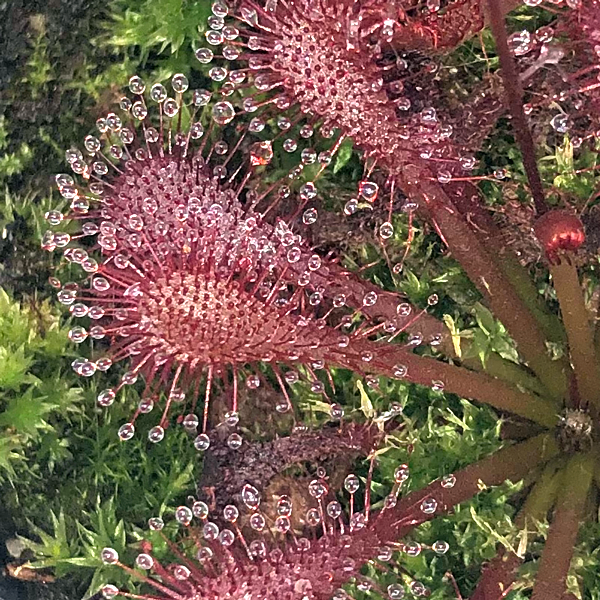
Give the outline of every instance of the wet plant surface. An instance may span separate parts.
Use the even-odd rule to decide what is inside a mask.
[[[0,224],[0,478],[3,503],[1,597],[13,598],[389,598],[582,600],[600,598],[598,503],[600,400],[597,180],[600,14],[597,0],[537,2],[362,0],[199,2],[113,0],[99,3],[8,3],[1,7]]]

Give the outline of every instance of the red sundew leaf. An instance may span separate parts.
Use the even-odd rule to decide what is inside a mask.
[[[122,99],[122,117],[113,112],[97,122],[101,137],[87,136],[83,144],[91,160],[74,148],[66,153],[73,172],[82,176],[87,188],[77,184],[71,175],[56,176],[60,193],[71,202],[71,217],[84,222],[79,235],[47,232],[42,243],[46,249],[64,248],[67,261],[80,265],[89,276],[82,286],[73,282],[64,285],[57,295],[76,317],[91,318],[89,329],[76,325],[68,335],[77,344],[89,338],[108,341],[107,354],[95,359],[75,359],[73,369],[85,377],[109,369],[113,363],[127,359],[131,364],[118,386],[99,392],[98,404],[109,407],[122,387],[145,379],[141,400],[131,421],[121,427],[119,434],[124,441],[134,434],[137,415],[151,411],[163,392],[167,397],[162,418],[148,434],[152,443],[163,440],[171,406],[191,399],[191,410],[182,422],[194,432],[201,425],[196,448],[206,449],[210,396],[221,391],[231,413],[238,413],[238,386],[242,381],[250,390],[268,384],[258,365],[272,363],[272,372],[286,401],[282,411],[292,408],[286,387],[299,379],[295,367],[304,367],[312,392],[324,394],[326,388],[316,372],[352,356],[355,363],[362,358],[353,348],[355,339],[392,337],[422,321],[419,341],[441,341],[443,326],[402,301],[399,295],[383,291],[314,253],[296,230],[299,225],[294,216],[287,219],[260,207],[282,195],[276,188],[260,193],[245,186],[255,167],[251,161],[257,145],[243,146],[246,131],[232,148],[223,140],[210,141],[193,113],[189,130],[178,120],[188,79],[177,73],[171,82],[179,100],[170,99],[163,84],[153,85],[149,97],[160,105],[156,128],[144,100],[145,83],[133,76],[129,84],[135,100]],[[225,101],[214,104],[212,128],[232,121],[234,107]],[[71,242],[82,236],[96,236],[98,258]],[[317,192],[314,183],[304,183],[298,193],[301,200],[310,200]],[[316,209],[307,209],[302,216],[302,225],[310,225],[316,217]],[[53,226],[62,223],[63,214],[50,210],[46,218]],[[272,159],[269,142],[260,142],[264,162]],[[205,92],[194,93],[194,105],[206,103]],[[205,402],[201,419],[195,413],[199,398]],[[114,162],[106,162],[103,146],[108,146]]]

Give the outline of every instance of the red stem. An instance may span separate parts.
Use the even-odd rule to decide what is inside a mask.
[[[431,387],[437,381],[441,382],[444,390],[468,398],[491,405],[500,410],[511,412],[538,423],[546,428],[553,428],[558,420],[557,410],[551,402],[535,395],[520,391],[518,388],[484,373],[472,371],[430,358],[418,356],[396,345],[364,340],[354,342],[352,347],[359,355],[344,355],[337,358],[336,363],[355,371],[366,371],[394,378],[397,365],[402,365],[408,369],[404,380]],[[369,352],[373,355],[372,361],[364,362],[360,358]]]
[[[531,526],[535,526],[536,522],[545,520],[549,511],[554,504],[562,473],[556,470],[561,466],[554,461],[550,461],[545,467],[543,472],[528,495],[525,503],[520,510],[514,521],[515,526],[526,536],[520,540],[525,543],[524,547],[519,547],[516,553],[502,546],[498,549],[498,553],[483,570],[482,576],[475,591],[470,600],[500,600],[516,579],[518,567],[523,563],[527,542],[527,533]]]
[[[422,170],[418,167],[409,165],[404,169],[402,185],[403,191],[428,209],[433,220],[442,233],[453,255],[482,294],[494,314],[505,325],[511,336],[516,342],[522,356],[556,400],[562,400],[566,392],[566,378],[562,363],[551,360],[548,354],[545,337],[536,320],[525,306],[509,281],[457,210],[441,186],[424,178]]]
[[[325,270],[321,269],[311,275],[315,279],[315,283],[319,283],[319,278],[323,278],[321,284],[327,287],[329,294],[343,293],[346,297],[347,306],[359,310],[365,315],[372,319],[380,318],[396,323],[397,326],[410,332],[420,332],[426,342],[436,336],[447,336],[448,332],[444,324],[428,313],[424,313],[416,321],[414,317],[420,310],[411,304],[412,311],[406,316],[398,315],[397,308],[400,303],[408,303],[398,294],[391,292],[383,291],[380,287],[361,279],[354,274],[336,265],[328,265]],[[377,300],[373,306],[363,306],[363,298],[370,292],[376,292]]]
[[[484,567],[481,578],[475,591],[469,600],[500,600],[505,592],[515,581],[517,570],[523,561],[523,559],[504,547],[500,547],[497,555]]]
[[[496,259],[498,265],[512,284],[515,290],[527,308],[535,318],[547,339],[559,343],[564,343],[566,339],[564,329],[560,320],[557,316],[551,313],[532,280],[527,269],[521,266],[517,257],[511,248],[507,245],[502,232],[487,209],[478,189],[470,182],[456,182],[445,185],[446,192],[451,197],[455,207],[472,227],[473,232],[484,247],[490,251],[491,258]]]
[[[501,73],[504,81],[505,89],[513,122],[513,128],[522,153],[524,167],[528,177],[531,191],[537,212],[540,216],[548,210],[544,192],[537,164],[535,146],[523,108],[523,92],[514,60],[508,45],[508,38],[505,24],[504,13],[501,4],[498,0],[487,0],[488,11],[490,26],[496,40],[497,49],[502,69]]]
[[[507,480],[515,482],[526,477],[541,464],[549,460],[559,452],[553,434],[545,433],[520,443],[503,448],[492,455],[468,466],[455,474],[456,482],[454,486],[445,488],[441,486],[440,481],[435,481],[422,489],[411,493],[399,500],[394,508],[390,509],[386,517],[382,516],[377,520],[376,529],[383,540],[399,539],[419,525],[441,514],[449,512],[457,505],[470,499],[487,487],[501,484]],[[437,501],[437,508],[434,514],[425,514],[420,509],[421,501],[430,497]]]
[[[543,552],[538,573],[531,600],[562,600],[566,590],[566,581],[591,482],[594,464],[592,456],[578,454],[571,459],[564,472],[561,490],[556,509]]]

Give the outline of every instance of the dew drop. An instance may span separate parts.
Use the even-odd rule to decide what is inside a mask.
[[[239,511],[235,505],[227,505],[223,510],[223,518],[227,521],[232,523],[236,522],[239,516]]]
[[[449,548],[449,544],[445,541],[436,541],[432,546],[432,548],[436,554],[442,555],[446,553],[447,552]]]
[[[393,376],[396,378],[402,378],[406,377],[408,370],[406,366],[404,365],[398,364],[393,367]]]
[[[151,87],[150,94],[151,99],[156,102],[160,103],[164,101],[167,97],[167,92],[165,87],[161,83],[156,83]]]
[[[301,199],[307,201],[315,198],[317,194],[317,190],[313,182],[308,182],[300,188],[299,193]]]
[[[175,518],[178,523],[182,524],[187,526],[192,521],[193,515],[192,510],[186,506],[179,506],[176,510],[175,514]]]
[[[118,436],[122,441],[126,441],[130,440],[133,436],[135,432],[135,426],[131,423],[126,423],[121,426],[118,431]]]
[[[344,213],[348,216],[355,214],[358,210],[358,200],[356,199],[352,199],[347,202],[346,203],[344,207]]]
[[[357,476],[352,473],[345,478],[344,483],[344,488],[351,494],[355,493],[359,487],[359,480]]]
[[[101,591],[102,595],[106,600],[110,600],[116,597],[119,593],[119,589],[115,586],[111,584],[107,584],[102,587]]]
[[[250,524],[251,528],[257,531],[263,531],[266,525],[266,521],[264,517],[259,513],[254,513],[250,518]]]
[[[246,384],[247,388],[252,389],[257,389],[260,385],[260,379],[258,375],[254,374],[253,375],[249,375],[246,380]]]
[[[306,521],[310,526],[315,527],[320,524],[321,518],[319,512],[316,508],[312,508],[307,511],[306,516]]]
[[[383,222],[379,228],[379,234],[382,239],[388,239],[393,236],[394,230],[392,223],[388,222]]]
[[[552,118],[550,122],[551,126],[555,130],[559,133],[566,133],[569,128],[569,119],[567,114],[559,113]]]
[[[342,511],[341,505],[338,501],[334,500],[327,504],[326,512],[330,518],[337,519],[341,515]]]
[[[427,498],[423,500],[420,506],[420,510],[425,514],[432,514],[436,512],[437,506],[437,501],[433,498]]]
[[[310,495],[315,498],[318,499],[322,498],[327,492],[327,487],[321,480],[315,479],[310,482],[308,490]]]
[[[243,441],[242,437],[238,434],[237,433],[233,433],[228,437],[227,442],[228,447],[234,450],[237,450],[242,447]]]
[[[405,544],[403,548],[404,552],[409,556],[414,557],[418,556],[422,550],[422,545],[417,542],[410,542]]]
[[[209,507],[205,502],[201,501],[195,501],[192,506],[192,514],[197,518],[203,520],[207,518],[209,513]]]
[[[298,146],[296,140],[289,138],[283,142],[283,148],[285,151],[290,153],[295,152]]]
[[[154,443],[158,443],[164,439],[165,432],[163,427],[159,426],[155,426],[150,429],[148,433],[148,438],[150,442]]]
[[[410,473],[409,468],[407,464],[401,464],[395,469],[394,474],[394,478],[395,482],[401,484],[405,482],[409,477]]]
[[[330,410],[330,415],[333,420],[341,420],[344,416],[344,410],[342,406],[339,404],[335,403],[331,405]]]
[[[433,380],[431,383],[431,387],[433,391],[438,392],[443,392],[445,385],[443,381],[439,380]]]
[[[235,116],[235,111],[233,106],[230,102],[222,101],[215,104],[212,109],[212,116],[214,121],[220,125],[225,125],[232,121]]]
[[[257,510],[260,504],[261,500],[260,494],[256,488],[250,484],[246,484],[243,488],[241,494],[242,500],[248,509],[252,510]]]
[[[383,546],[377,549],[377,559],[381,561],[386,562],[390,561],[392,559],[393,553],[391,548],[387,546]]]
[[[210,440],[207,434],[202,433],[197,436],[194,441],[194,445],[196,449],[200,451],[204,451],[208,449],[210,445]]]
[[[318,215],[318,211],[314,208],[310,208],[303,212],[303,222],[304,224],[309,225],[313,224],[317,221]]]
[[[158,517],[151,517],[148,521],[148,525],[150,530],[154,531],[158,531],[162,530],[164,526],[164,522],[162,518]]]
[[[448,475],[443,476],[440,482],[441,487],[448,489],[449,488],[453,488],[456,483],[456,476],[452,474],[448,474]]]
[[[129,81],[129,88],[131,93],[140,95],[144,93],[146,86],[143,80],[138,76],[132,76]]]
[[[135,566],[143,570],[147,570],[151,569],[154,565],[154,560],[149,554],[143,553],[137,556],[135,562]]]
[[[371,203],[377,199],[379,187],[375,182],[364,180],[359,183],[359,194],[366,200]]]
[[[153,410],[154,406],[154,401],[150,398],[141,398],[138,404],[138,410],[143,414],[147,414],[151,412]]]
[[[531,34],[526,30],[525,30],[511,34],[508,39],[508,44],[509,48],[515,56],[523,56],[532,50],[533,44]]]
[[[427,595],[427,590],[426,586],[422,583],[418,581],[413,581],[408,585],[410,586],[410,590],[413,595],[418,597]]]
[[[207,522],[203,527],[202,531],[204,538],[210,541],[213,541],[217,539],[219,534],[219,527],[213,522]]]
[[[118,562],[119,558],[118,552],[114,549],[109,547],[105,547],[101,552],[100,558],[104,564],[110,565],[114,564]]]
[[[106,407],[112,405],[116,396],[114,390],[110,389],[106,389],[98,394],[97,398],[97,402],[99,406]]]
[[[363,306],[368,307],[374,306],[376,304],[378,297],[376,292],[372,291],[366,294],[363,298],[362,302]]]
[[[257,142],[250,147],[250,162],[252,166],[263,166],[270,163],[273,157],[272,142],[267,140],[268,141]]]

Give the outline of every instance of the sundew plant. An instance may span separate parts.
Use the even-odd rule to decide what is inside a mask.
[[[58,26],[51,14],[29,15],[30,59],[13,61],[0,143],[7,152],[4,171],[2,302],[8,312],[2,346],[0,475],[6,499],[7,583],[31,579],[29,593],[88,598],[162,600],[344,600],[417,598],[489,600],[599,600],[600,360],[598,251],[600,246],[600,3],[596,0],[236,0],[167,5],[161,19],[159,3],[116,1],[83,13],[90,32],[80,64],[46,35]],[[22,133],[23,112],[37,104],[49,116]],[[52,64],[52,53],[74,75],[68,82]],[[34,171],[43,166],[54,181],[52,192]],[[61,112],[63,94],[77,101]],[[79,36],[64,34],[65,48]]]

